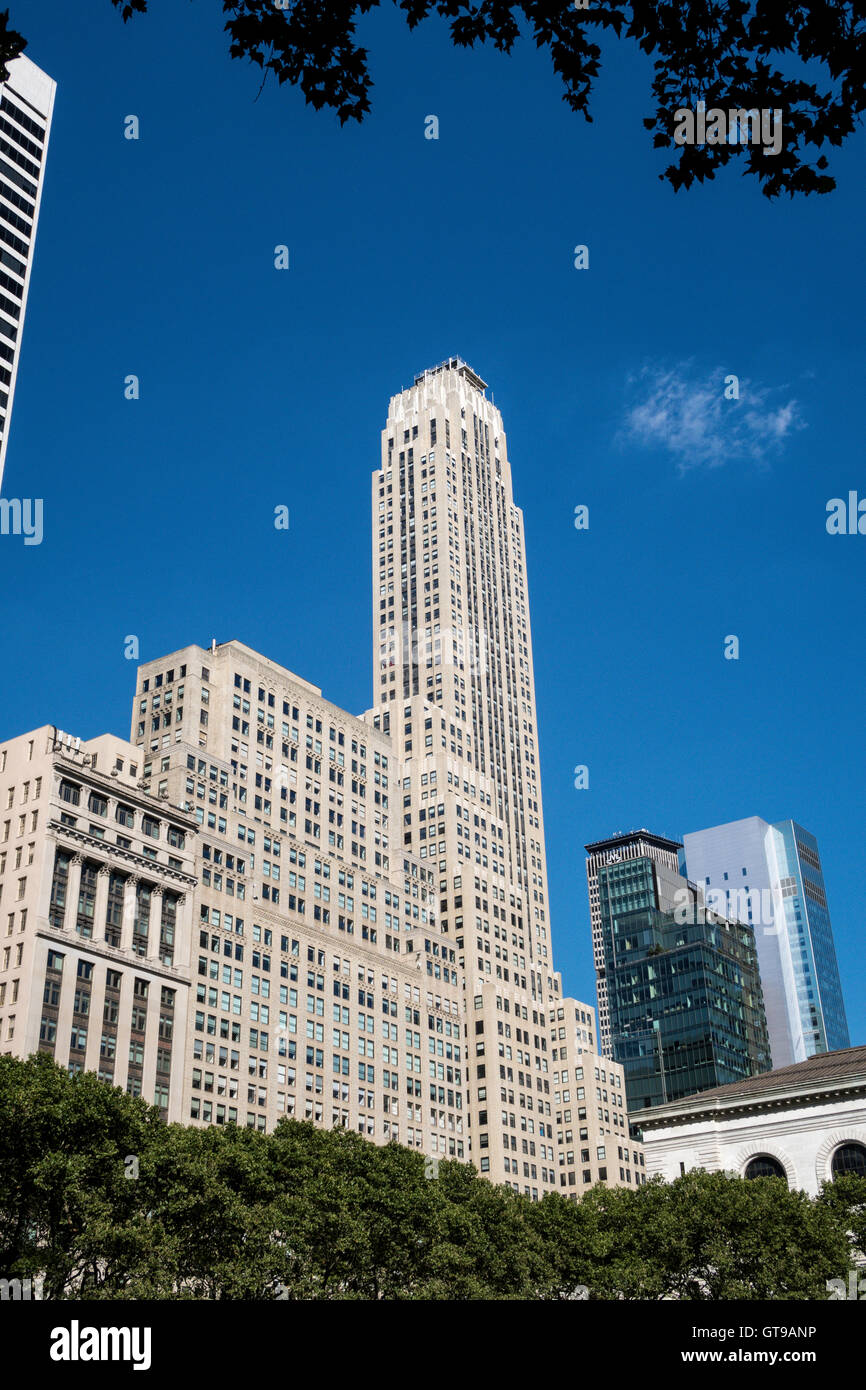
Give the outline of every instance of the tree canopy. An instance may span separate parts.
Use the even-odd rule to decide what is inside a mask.
[[[26,46],[26,41],[23,35],[9,28],[9,9],[0,12],[0,81],[6,81],[9,75],[9,62],[20,56]]]
[[[589,120],[592,89],[601,67],[603,33],[634,41],[653,61],[649,106],[655,109],[643,120],[655,146],[669,148],[676,156],[660,176],[676,190],[709,179],[731,159],[740,159],[767,196],[826,193],[836,187],[823,148],[840,145],[858,127],[866,100],[866,14],[861,0],[683,0],[679,2],[575,0],[394,0],[412,30],[433,14],[447,19],[455,47],[489,43],[506,55],[522,37],[547,50],[569,108]],[[231,57],[248,59],[283,83],[299,86],[308,104],[335,111],[341,122],[362,120],[372,105],[368,51],[357,43],[357,21],[380,4],[380,0],[341,0],[325,6],[317,0],[222,0]],[[783,147],[769,158],[760,143],[673,144],[676,110],[694,109],[700,100],[710,109],[783,112]],[[148,10],[148,0],[110,0],[125,21]]]
[[[856,1244],[865,1245],[866,1179],[843,1179],[814,1200],[775,1179],[744,1180],[719,1173],[691,1172],[669,1184],[656,1180],[637,1188],[595,1186],[578,1202],[554,1192],[536,1203],[482,1177],[468,1163],[441,1161],[436,1178],[427,1178],[423,1154],[395,1144],[379,1147],[357,1134],[284,1118],[271,1135],[233,1125],[198,1128],[164,1124],[156,1109],[87,1073],[70,1076],[45,1055],[23,1060],[0,1055],[0,1275],[8,1279],[41,1277],[44,1297],[59,1299],[313,1300],[826,1299],[828,1279],[846,1279]]]

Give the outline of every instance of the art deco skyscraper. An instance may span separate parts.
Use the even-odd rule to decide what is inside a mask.
[[[375,707],[367,717],[391,735],[405,767],[398,808],[400,844],[436,866],[441,928],[453,939],[466,973],[470,1154],[482,1172],[534,1196],[557,1185],[548,1030],[551,1011],[562,995],[552,966],[531,638],[522,512],[514,501],[503,418],[486,395],[486,383],[459,357],[417,375],[413,386],[392,398],[382,439],[381,465],[372,478]]]
[[[9,429],[43,182],[44,165],[50,129],[56,83],[24,56],[9,63],[9,80],[0,85],[0,489],[2,484]]]

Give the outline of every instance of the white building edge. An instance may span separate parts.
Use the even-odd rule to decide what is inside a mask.
[[[0,154],[0,249],[4,278],[0,306],[0,338],[3,350],[0,354],[0,488],[3,477],[41,203],[46,161],[57,83],[24,55],[10,61],[8,81],[0,84],[0,105],[5,149]]]
[[[633,1124],[641,1131],[648,1179],[658,1174],[669,1181],[696,1167],[750,1178],[772,1170],[785,1177],[789,1187],[816,1196],[824,1183],[846,1172],[866,1172],[866,1047],[861,1046],[820,1054],[801,1062],[630,1115]]]

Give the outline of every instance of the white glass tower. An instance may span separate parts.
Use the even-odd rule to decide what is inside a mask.
[[[9,80],[0,86],[0,491],[2,483],[30,278],[56,83],[24,56],[9,63]]]
[[[816,1053],[849,1047],[849,1037],[818,846],[814,836],[791,820],[770,824],[756,816],[685,835],[684,847],[689,877],[723,898],[720,908],[754,926],[774,1069],[800,1062]]]

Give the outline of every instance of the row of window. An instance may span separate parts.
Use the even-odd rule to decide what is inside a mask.
[[[841,1144],[832,1154],[830,1167],[833,1179],[852,1175],[866,1179],[866,1145],[854,1141]],[[747,1164],[742,1175],[747,1179],[752,1180],[762,1178],[779,1178],[787,1183],[787,1175],[784,1167],[778,1159],[768,1154],[754,1156]],[[684,1164],[681,1164],[681,1172],[685,1171]]]
[[[159,840],[162,836],[162,824],[159,818],[145,812],[140,815],[140,830],[142,835],[148,838]],[[74,806],[81,806],[82,785],[66,779],[60,779],[60,796],[63,801]],[[128,829],[134,829],[136,825],[136,813],[133,807],[119,801],[114,806],[114,819],[116,823]],[[109,808],[108,798],[98,792],[90,790],[86,805],[90,814],[108,818]],[[166,841],[172,848],[183,849],[185,845],[185,830],[168,822],[166,829]]]

